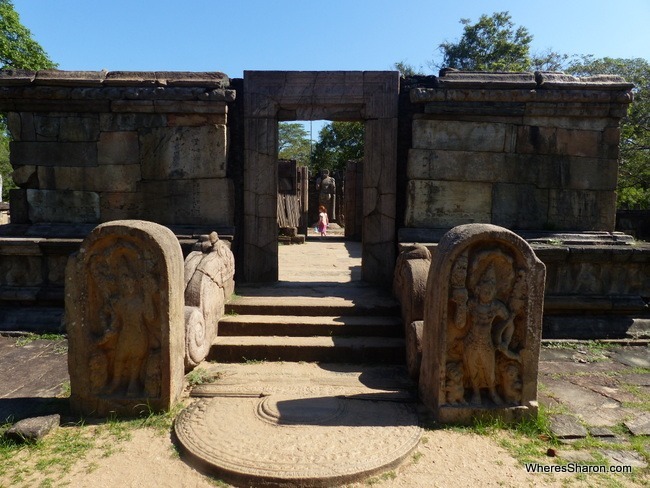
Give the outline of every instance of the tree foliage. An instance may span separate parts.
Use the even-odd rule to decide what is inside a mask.
[[[509,12],[497,12],[490,16],[482,15],[477,23],[472,24],[470,19],[461,19],[460,23],[464,25],[462,38],[457,42],[443,42],[438,46],[443,54],[443,62],[441,67],[445,67],[475,71],[527,71],[531,65],[531,60],[529,54],[529,46],[533,38],[525,27],[516,27],[512,21]]]
[[[284,122],[279,124],[278,133],[278,159],[296,160],[299,166],[309,166],[310,162],[311,144],[308,133],[300,123]]]
[[[596,59],[591,56],[582,56],[566,68],[567,72],[577,76],[587,76],[599,74],[608,74],[619,75],[635,85],[634,91],[634,100],[629,109],[627,115],[621,122],[621,138],[617,196],[618,200],[617,204],[618,208],[635,209],[650,209],[650,63],[646,60],[639,58],[630,59],[612,58],[607,58]]]
[[[33,39],[29,30],[21,24],[19,16],[10,0],[0,0],[0,69],[22,69],[35,70],[56,68],[56,64],[52,62],[39,44]],[[0,174],[3,180],[3,200],[7,198],[9,189],[15,188],[11,176],[12,170],[9,160],[9,153],[8,146],[9,136],[7,132],[4,113],[0,118]]]
[[[364,124],[361,122],[338,122],[334,121],[324,126],[319,133],[319,141],[315,144],[312,156],[312,165],[313,169],[318,170],[327,169],[331,171],[344,169],[348,161],[353,160],[358,160],[363,158],[364,145]]]
[[[55,68],[56,64],[51,61],[43,49],[36,41],[32,39],[31,33],[26,27],[21,24],[19,16],[10,0],[0,0],[0,69],[23,69],[34,70]]]

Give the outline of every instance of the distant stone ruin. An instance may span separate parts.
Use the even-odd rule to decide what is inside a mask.
[[[443,423],[468,423],[482,416],[496,416],[511,420],[537,414],[537,373],[542,323],[545,268],[525,241],[506,229],[486,224],[466,224],[450,230],[441,240],[431,265],[427,287],[422,335],[422,362],[419,386],[421,399],[434,413],[437,420]]]
[[[418,243],[432,252],[448,229],[468,223],[489,223],[510,229],[529,242],[547,268],[544,335],[557,338],[642,337],[650,331],[650,246],[614,230],[620,122],[632,100],[632,85],[616,75],[578,78],[560,73],[485,73],[444,70],[437,76],[400,77],[398,71],[348,71],[326,72],[246,71],[241,80],[216,72],[0,71],[0,111],[5,112],[12,137],[10,156],[18,189],[10,191],[11,222],[0,228],[0,329],[11,330],[20,322],[34,330],[56,330],[60,322],[64,297],[63,269],[67,258],[96,225],[113,220],[143,219],[169,227],[175,234],[187,256],[199,237],[214,231],[232,247],[239,282],[272,282],[278,279],[278,122],[296,120],[358,121],[364,124],[365,150],[355,191],[354,235],[362,236],[362,278],[383,288],[391,286],[398,254]]]

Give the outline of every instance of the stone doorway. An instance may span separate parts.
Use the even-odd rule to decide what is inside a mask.
[[[244,282],[270,282],[278,280],[277,209],[277,155],[278,121],[317,120],[363,121],[365,125],[363,199],[362,279],[370,283],[387,286],[391,283],[395,257],[396,168],[399,72],[301,72],[245,71],[244,76],[244,225],[243,233]]]

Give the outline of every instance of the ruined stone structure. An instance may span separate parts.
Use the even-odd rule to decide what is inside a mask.
[[[615,193],[620,120],[631,100],[631,85],[616,77],[580,79],[556,73],[521,74],[444,72],[439,76],[400,79],[398,72],[244,72],[244,79],[230,79],[223,73],[4,71],[0,73],[0,110],[8,113],[14,178],[20,187],[11,194],[11,224],[0,227],[0,294],[3,328],[21,321],[38,325],[47,316],[54,327],[63,301],[63,268],[67,258],[96,224],[116,219],[146,219],[171,227],[187,254],[200,235],[216,231],[223,240],[232,242],[239,282],[277,281],[277,126],[279,121],[321,119],[364,122],[366,140],[360,196],[363,280],[388,287],[392,282],[397,252],[419,242],[433,251],[444,232],[457,225],[474,222],[493,223],[513,230],[530,242],[547,267],[545,332],[557,336],[626,335],[640,328],[650,290],[648,246],[631,245],[632,238],[615,232]]]
[[[425,300],[424,325],[422,332],[422,362],[419,386],[421,398],[440,422],[468,423],[482,415],[500,416],[510,420],[537,414],[537,372],[541,334],[545,268],[525,241],[506,229],[487,224],[466,224],[450,230],[441,240],[430,270]]]
[[[149,408],[155,411],[168,409],[179,397],[183,385],[185,328],[183,312],[183,282],[182,253],[176,237],[169,229],[155,223],[131,220],[110,222],[96,227],[83,242],[78,253],[71,258],[66,270],[66,321],[69,345],[68,357],[71,389],[70,403],[73,411],[86,416],[101,417],[112,415],[137,415]]]

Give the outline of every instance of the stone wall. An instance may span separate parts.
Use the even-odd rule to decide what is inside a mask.
[[[407,85],[412,107],[412,143],[406,163],[404,234],[412,233],[409,229],[448,229],[457,225],[476,222],[491,223],[511,229],[566,230],[583,231],[596,230],[613,231],[615,224],[615,199],[620,118],[624,116],[632,98],[630,90],[632,86],[618,77],[605,76],[580,79],[557,73],[494,74],[447,71],[440,77],[422,78]]]
[[[235,91],[228,89],[229,79],[223,73],[2,71],[0,75],[0,110],[8,112],[8,126],[13,138],[10,151],[15,181],[20,188],[11,194],[12,223],[96,223],[119,219],[140,218],[168,225],[177,224],[211,226],[221,231],[234,225],[234,191],[227,167],[227,104],[234,99]]]

